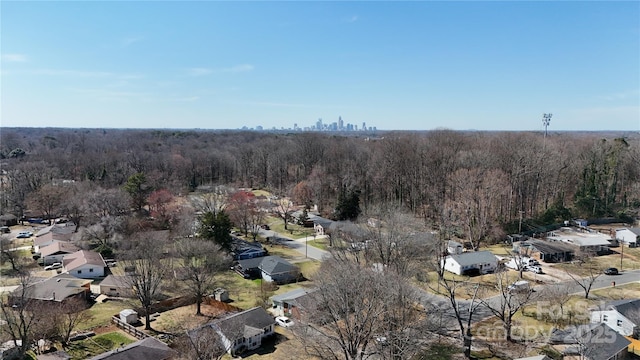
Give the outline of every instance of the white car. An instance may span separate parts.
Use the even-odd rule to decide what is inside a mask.
[[[288,318],[284,316],[279,316],[275,318],[275,320],[276,324],[282,327],[290,327],[293,325],[293,321]]]
[[[51,265],[47,266],[44,267],[44,270],[53,270],[57,269],[62,268],[62,264],[58,262],[56,262]]]

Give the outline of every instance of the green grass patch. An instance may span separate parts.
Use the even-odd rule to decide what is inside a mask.
[[[132,304],[126,301],[113,301],[111,300],[103,303],[97,303],[87,310],[91,316],[89,320],[84,322],[78,326],[78,330],[86,330],[101,326],[108,325],[111,321],[112,316],[117,314],[124,309],[131,308]]]
[[[495,244],[497,245],[492,245],[487,247],[483,247],[479,250],[483,251],[487,250],[491,252],[495,255],[504,256],[511,256],[511,248],[506,246],[502,244]]]
[[[301,272],[305,278],[309,279],[313,277],[319,268],[322,262],[313,260],[312,260],[302,262],[294,264],[299,267]]]
[[[107,333],[83,340],[71,343],[65,351],[71,356],[73,360],[79,360],[88,358],[109,351],[136,341],[119,332],[110,332],[112,333]]]
[[[329,249],[329,244],[328,239],[324,238],[320,238],[322,239],[311,240],[307,241],[307,245],[309,246],[313,246],[322,250],[328,251]]]

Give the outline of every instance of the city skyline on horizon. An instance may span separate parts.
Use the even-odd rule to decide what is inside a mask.
[[[544,131],[543,114],[554,113],[548,131],[640,131],[640,2],[461,2],[341,3],[201,2],[59,2],[53,3],[7,2],[0,13],[3,36],[0,69],[2,127],[239,129],[243,126],[285,128],[340,116],[354,124],[376,124],[377,130],[413,130]]]

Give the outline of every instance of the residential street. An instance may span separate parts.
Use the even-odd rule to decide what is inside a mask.
[[[282,244],[291,248],[295,250],[309,258],[320,261],[329,256],[329,252],[319,249],[313,246],[307,246],[306,241],[313,240],[313,237],[304,238],[298,239],[293,239],[280,233],[276,233],[275,231],[269,230],[260,229],[260,235],[266,238],[269,237],[273,239],[278,243]],[[324,236],[317,236],[316,239],[322,238]]]
[[[458,326],[452,311],[450,303],[446,297],[432,294],[420,289],[420,296],[422,304],[428,308],[431,307],[443,309],[441,316],[443,319],[442,323],[447,325],[447,329],[454,330],[458,330]],[[613,286],[611,285],[614,280],[617,286],[640,281],[640,270],[634,270],[632,271],[625,271],[619,275],[612,276],[606,275],[602,275],[596,279],[591,290],[595,290]],[[539,294],[543,292],[546,286],[560,286],[567,287],[572,294],[580,295],[584,296],[584,290],[572,280],[569,280],[548,285],[539,285],[534,287],[535,292]],[[491,312],[486,306],[480,305],[473,315],[472,321],[477,322],[492,316]],[[468,300],[462,300],[457,303],[463,315],[467,314],[471,302]],[[495,306],[499,305],[500,295],[485,300]]]

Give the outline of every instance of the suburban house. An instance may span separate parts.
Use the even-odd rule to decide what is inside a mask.
[[[238,261],[234,269],[246,278],[262,278],[267,281],[281,284],[297,280],[300,276],[300,272],[298,268],[287,261],[277,256],[268,256],[264,257],[241,260]]]
[[[36,233],[36,237],[33,241],[34,252],[40,252],[41,248],[45,247],[51,244],[56,241],[64,241],[69,242],[73,233],[74,232],[64,233],[58,233],[53,231],[49,231],[39,235]]]
[[[100,282],[99,286],[100,288],[100,293],[108,296],[119,297],[134,297],[134,293],[132,287],[128,281],[126,275],[114,275],[110,274]]]
[[[261,307],[254,307],[254,308],[233,314],[225,318],[217,320],[202,327],[191,331],[196,332],[201,329],[209,326],[219,334],[223,347],[229,354],[234,355],[242,353],[248,350],[253,350],[259,348],[262,344],[263,339],[273,336],[275,324],[274,318]]]
[[[637,247],[640,240],[640,228],[626,228],[624,229],[616,229],[616,239],[630,247]]]
[[[609,248],[614,240],[608,235],[586,228],[577,228],[563,227],[547,234],[547,240],[552,241],[561,242],[576,247],[579,251],[592,253],[600,255],[603,254],[607,254],[610,252]]]
[[[489,251],[478,251],[476,252],[465,252],[458,254],[452,254],[447,256],[444,260],[444,269],[457,275],[470,274],[484,274],[493,272],[497,269],[498,263],[497,257]]]
[[[267,256],[267,251],[260,243],[254,242],[250,242],[243,240],[239,238],[234,237],[231,246],[231,254],[234,260],[241,260],[253,258]]]
[[[148,337],[143,339],[119,348],[90,358],[90,360],[155,360],[165,360],[173,358],[177,353],[177,352],[161,341],[153,337]]]
[[[316,216],[311,217],[310,215],[310,220],[313,221],[314,226],[314,230],[317,236],[320,235],[327,235],[327,232],[330,228],[334,221],[317,216]]]
[[[75,224],[70,222],[62,224],[56,224],[45,227],[37,231],[35,234],[36,237],[40,237],[52,233],[54,237],[54,239],[66,241],[70,241],[72,236],[75,232],[76,228]]]
[[[76,252],[65,256],[64,255],[62,263],[64,271],[65,271],[74,276],[80,278],[96,278],[103,277],[105,273],[106,264],[101,254],[93,251],[80,250]]]
[[[19,287],[10,294],[11,303],[18,304],[23,297],[30,300],[33,300],[62,303],[75,298],[86,300],[91,292],[90,289],[91,280],[79,279],[67,274],[61,274],[54,277],[29,284],[24,290],[24,296],[22,287]]]
[[[41,257],[44,261],[44,265],[50,265],[54,263],[58,262],[62,263],[63,257],[71,254],[80,250],[78,247],[71,243],[64,241],[55,241],[50,244],[40,249]]]
[[[15,215],[11,214],[2,214],[4,215],[0,215],[0,226],[13,226],[18,224],[18,219]]]
[[[298,288],[279,295],[275,295],[271,297],[272,307],[271,312],[276,316],[286,316],[299,317],[300,313],[300,309],[305,302],[309,300],[309,294],[313,293],[317,289],[303,288]]]
[[[566,329],[553,329],[548,342],[555,345],[553,347],[567,358],[575,355],[577,359],[586,360],[620,360],[627,359],[628,351],[628,347],[631,341],[616,332],[604,323],[592,324],[574,326]]]
[[[521,255],[525,255],[539,260],[544,262],[551,263],[563,262],[572,260],[575,254],[575,248],[569,245],[559,242],[552,242],[529,238],[527,241],[513,242],[513,251]]]
[[[591,311],[591,323],[604,323],[618,333],[624,336],[632,336],[637,335],[640,330],[638,327],[640,324],[640,299],[633,299],[631,300],[622,300],[612,301],[605,303],[603,308],[597,309]]]

